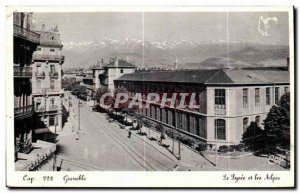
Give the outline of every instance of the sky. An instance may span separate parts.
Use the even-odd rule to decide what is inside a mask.
[[[288,12],[232,12],[228,13],[224,12],[197,12],[192,13],[184,12],[125,12],[96,12],[84,13],[34,13],[34,28],[38,28],[44,23],[46,27],[51,28],[57,25],[61,36],[62,43],[92,41],[104,38],[115,39],[132,38],[140,40],[144,39],[148,41],[163,41],[186,40],[191,40],[204,42],[208,41],[219,40],[268,44],[288,45]]]

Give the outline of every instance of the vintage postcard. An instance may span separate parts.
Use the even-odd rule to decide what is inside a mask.
[[[293,7],[122,7],[7,7],[6,12],[6,57],[6,122],[6,141],[7,187],[148,187],[153,188],[200,187],[262,187],[293,188],[295,184],[295,81]]]

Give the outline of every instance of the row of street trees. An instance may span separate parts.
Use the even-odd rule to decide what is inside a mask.
[[[128,108],[131,101],[130,99],[124,103],[120,103],[115,109],[114,105],[116,100],[117,93],[128,93],[127,89],[123,87],[120,87],[115,89],[113,96],[114,97],[110,96],[105,97],[104,102],[104,104],[110,106],[110,109],[104,109],[107,111],[111,111],[116,113],[116,116],[118,116],[118,113],[122,113],[125,115],[125,119],[127,122],[127,116],[133,117],[135,119],[136,125],[137,125],[135,129],[138,129],[140,134],[146,134],[141,132],[141,130],[143,126],[145,126],[150,129],[148,129],[148,138],[152,140],[154,139],[151,136],[151,129],[149,128],[153,127],[153,124],[140,114],[136,113],[137,108],[138,107],[134,105],[132,108]],[[100,100],[103,95],[108,92],[111,92],[105,87],[98,89],[95,94],[95,100],[98,102],[96,103],[100,104]],[[159,124],[157,125],[156,126],[156,130],[160,132],[161,134],[160,141],[162,144],[162,140],[165,139],[165,130],[163,126],[164,125]],[[99,105],[97,105],[96,109],[99,109],[100,112],[102,108],[104,108]],[[120,100],[123,100],[123,96],[121,96]]]
[[[87,95],[87,92],[85,87],[79,84],[81,83],[75,80],[77,79],[73,77],[66,77],[62,79],[62,88],[63,88],[68,91],[70,91],[75,95],[80,98],[85,99]]]

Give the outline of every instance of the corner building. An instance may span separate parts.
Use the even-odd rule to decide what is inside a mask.
[[[63,46],[61,43],[60,38],[57,27],[52,30],[46,30],[44,25],[41,30],[37,32],[41,35],[40,44],[37,48],[32,57],[33,63],[33,71],[32,84],[34,107],[36,113],[35,122],[36,126],[36,130],[42,129],[48,129],[53,133],[62,129],[62,102],[64,93],[61,87],[62,71],[62,65],[64,62],[64,57],[61,52]]]
[[[175,129],[176,124],[179,131],[198,140],[208,144],[228,145],[239,144],[245,130],[249,125],[251,121],[256,122],[261,126],[271,107],[276,104],[284,93],[289,91],[289,71],[246,70],[237,70],[220,69],[216,70],[186,70],[151,72],[141,72],[124,75],[114,81],[116,87],[125,87],[129,91],[129,95],[133,97],[135,93],[142,93],[143,104],[147,103],[146,102],[147,93],[159,93],[161,99],[163,93],[169,93],[167,98],[172,98],[172,93],[190,93],[186,101],[188,101],[192,93],[196,93],[195,104],[197,108],[189,109],[189,102],[185,103],[185,108],[175,110],[166,104],[162,109],[159,104],[151,104],[147,110],[144,105],[143,109],[139,109],[139,113],[143,115],[154,122],[161,123],[168,128]],[[179,104],[180,96],[177,94],[176,104]]]

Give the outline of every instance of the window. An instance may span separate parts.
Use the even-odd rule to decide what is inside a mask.
[[[55,89],[55,80],[51,80],[50,83],[50,89]]]
[[[221,119],[216,119],[215,122],[215,139],[220,140],[226,140],[226,129],[225,120]]]
[[[55,116],[50,116],[49,119],[49,126],[54,126],[55,124]]]
[[[258,126],[260,122],[260,116],[256,116],[255,118],[255,122]]]
[[[199,118],[197,117],[195,117],[195,134],[199,136],[200,136],[200,132],[199,123]]]
[[[41,89],[41,80],[37,80],[36,83],[36,88],[39,92]]]
[[[188,114],[186,114],[186,130],[189,132],[191,132],[190,123],[190,115]]]
[[[243,118],[243,132],[245,132],[248,126],[248,121],[250,120],[246,117],[247,118]]]
[[[50,52],[55,52],[55,49],[50,49]]]
[[[176,122],[174,121],[176,121],[176,117],[175,110],[173,110],[172,112],[171,110],[172,117],[171,115],[172,119],[172,126],[176,127],[174,126],[176,126]]]
[[[164,109],[161,110],[164,112],[164,123],[168,124],[169,123],[168,118],[168,110],[164,108]]]
[[[225,109],[225,89],[215,89],[215,109]]]
[[[289,92],[289,87],[284,87],[284,91],[285,93]]]
[[[52,97],[50,100],[50,105],[53,106],[54,105],[54,101],[55,101]]]
[[[248,108],[248,89],[243,89],[243,108]]]
[[[183,120],[183,114],[181,112],[177,112],[176,115],[176,120],[177,124],[176,127],[180,129],[181,129],[183,125],[182,126]]]
[[[156,120],[161,121],[161,112],[159,107],[157,105],[156,110]]]
[[[258,107],[260,106],[260,89],[259,88],[255,88],[255,106]]]
[[[275,103],[277,104],[279,100],[279,87],[275,87]]]
[[[120,73],[123,73],[123,69],[122,70],[121,68]]]
[[[55,73],[55,65],[51,65],[50,68],[50,72],[51,74]]]
[[[39,101],[40,102],[36,102],[36,110],[39,110],[40,108],[41,102]]]
[[[267,106],[270,105],[270,88],[266,88],[266,104]]]

